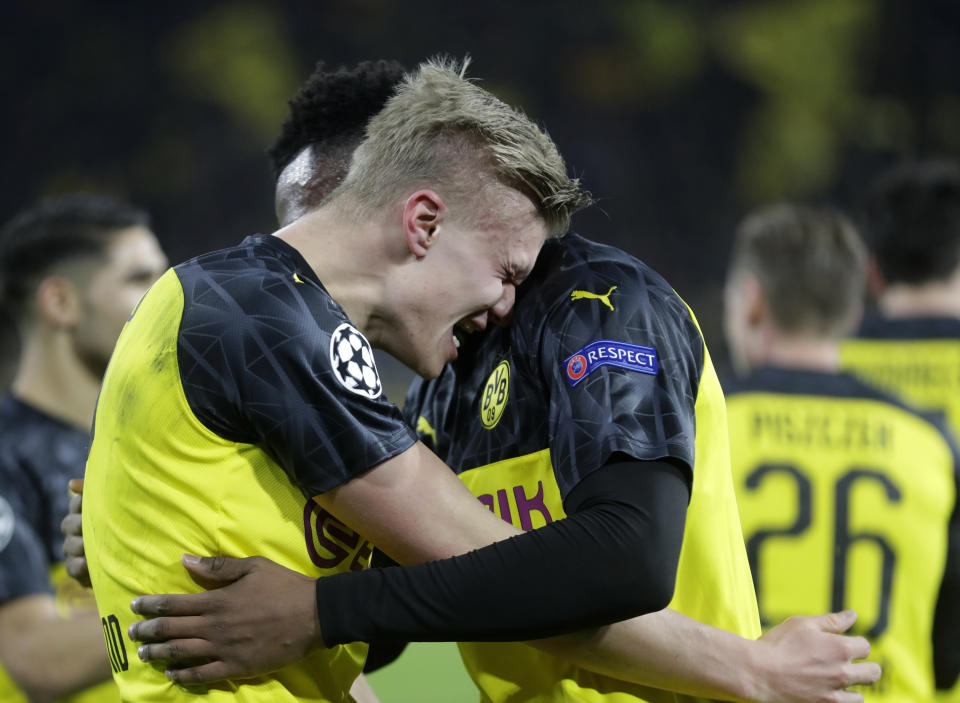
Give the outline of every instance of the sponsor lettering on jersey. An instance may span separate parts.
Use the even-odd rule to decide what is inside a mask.
[[[598,340],[582,348],[562,363],[570,386],[574,387],[587,376],[601,366],[609,365],[655,376],[658,371],[658,359],[656,350],[650,347],[609,340]]]
[[[112,670],[116,674],[129,669],[129,660],[121,626],[118,617],[114,614],[110,614],[106,617],[102,617],[101,622],[108,655]]]
[[[482,425],[487,429],[493,429],[499,422],[508,399],[510,375],[510,366],[509,361],[503,360],[496,367],[487,380],[481,398],[480,414]]]
[[[372,550],[372,544],[355,531],[343,524],[327,511],[311,500],[304,505],[304,530],[308,554],[313,564],[322,569],[335,569],[345,560],[350,559],[349,567],[351,571],[360,571],[368,566]]]
[[[534,515],[538,515],[539,526],[551,523],[555,518],[551,513],[545,501],[544,481],[537,481],[535,490],[528,494],[523,484],[516,485],[509,489],[499,488],[493,493],[485,493],[477,496],[478,500],[483,504],[493,513],[497,515],[506,522],[526,531],[534,528]]]
[[[331,337],[330,348],[330,360],[335,375],[340,384],[353,393],[372,399],[379,397],[382,392],[382,387],[376,367],[371,345],[352,324],[344,323],[337,327]]]
[[[571,301],[574,301],[582,299],[596,299],[602,301],[612,312],[615,309],[609,298],[612,292],[619,287],[615,285],[610,287],[606,294],[600,294],[582,290],[574,290],[571,294]]]

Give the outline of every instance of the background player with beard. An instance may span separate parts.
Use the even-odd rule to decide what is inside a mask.
[[[819,631],[828,627],[843,628],[850,623],[848,614],[838,618],[826,617],[818,621],[796,621],[754,649],[754,643],[727,633],[719,633],[675,614],[660,630],[650,621],[650,637],[660,636],[660,646],[667,648],[659,651],[646,639],[620,641],[627,653],[619,660],[606,658],[616,649],[616,635],[605,646],[585,648],[586,660],[608,673],[611,666],[622,666],[624,671],[649,683],[685,685],[687,691],[712,692],[723,685],[741,688],[735,695],[752,700],[797,700],[803,697],[797,687],[802,686],[831,690],[836,684],[826,685],[827,678],[834,680],[844,660],[856,652],[859,644]],[[384,99],[394,78],[390,76],[391,66],[360,66],[359,77],[342,72],[333,76],[315,75],[291,106],[292,117],[273,152],[278,164],[277,212],[281,220],[296,216],[324,199],[323,184],[336,183],[344,172],[336,159],[325,160],[324,155],[342,151],[343,139],[330,140],[335,146],[332,152],[325,141],[329,135],[353,134],[364,116],[356,113],[370,103]],[[792,676],[772,676],[766,682],[772,690],[744,692],[744,667],[755,663],[758,671],[766,665],[772,668],[785,661],[790,661]],[[802,651],[813,652],[824,647],[834,647],[836,659],[820,671],[801,670],[806,662]],[[258,646],[270,648],[274,628],[298,627],[303,623],[290,623],[268,616],[261,624],[269,629],[257,629]],[[340,84],[352,80],[365,87],[373,97],[354,101],[344,101]],[[876,674],[876,666],[859,665],[847,670],[847,675],[871,680]],[[742,665],[732,671],[724,666],[706,666],[703,657],[729,655],[729,662]],[[149,659],[164,658],[172,652],[167,646],[144,647],[144,656]],[[232,569],[228,568],[221,574],[211,572],[202,564],[190,568],[206,578],[231,577]],[[691,667],[702,676],[698,681],[681,683],[683,667]],[[744,596],[748,605],[745,622],[749,630],[751,594],[748,579]],[[536,675],[548,678],[549,658],[545,658]],[[264,565],[260,560],[240,562],[253,571]],[[701,637],[716,637],[698,649],[689,650]],[[172,673],[173,678],[188,680],[195,671]],[[624,683],[607,681],[603,687],[626,688]],[[227,632],[239,634],[243,629],[232,624],[225,628]],[[202,674],[226,670],[222,667],[208,668]],[[681,520],[686,497],[678,501]],[[331,100],[323,91],[328,90],[342,100]],[[727,614],[736,620],[735,607]],[[583,672],[579,676],[589,679],[590,675]],[[565,678],[556,676],[556,685]],[[172,643],[179,647],[185,643]]]
[[[0,231],[0,285],[4,307],[17,323],[22,346],[12,392],[0,401],[0,496],[22,524],[19,552],[11,542],[0,554],[0,661],[24,695],[34,702],[58,699],[110,678],[110,666],[104,651],[102,628],[91,597],[63,575],[59,523],[68,509],[67,478],[82,474],[90,439],[89,432],[100,382],[120,330],[138,300],[165,268],[166,260],[150,228],[147,214],[129,205],[105,197],[79,195],[44,201],[18,215]],[[102,701],[117,697],[112,681],[86,693],[86,700]],[[12,683],[0,674],[0,697],[5,701],[19,698]]]
[[[860,613],[859,631],[871,639],[872,657],[884,664],[884,679],[864,692],[866,701],[929,701],[934,699],[934,660],[939,681],[953,681],[958,669],[956,594],[960,593],[960,512],[957,508],[958,457],[944,425],[840,371],[839,339],[858,323],[864,286],[865,250],[850,222],[832,211],[780,205],[751,214],[739,228],[726,291],[726,324],[733,357],[746,377],[727,391],[732,455],[740,512],[765,627],[786,615],[849,607]]]

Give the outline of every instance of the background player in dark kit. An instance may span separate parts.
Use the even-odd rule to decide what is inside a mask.
[[[283,217],[285,212],[296,212],[299,203],[303,200],[302,193],[295,188],[288,192],[293,194],[294,197],[284,196],[284,183],[291,183],[301,188],[311,182],[311,178],[316,178],[312,174],[310,168],[304,164],[310,164],[310,159],[315,159],[317,154],[321,154],[326,153],[325,149],[319,144],[312,144],[313,140],[309,140],[305,142],[311,146],[307,149],[302,151],[295,148],[288,151],[287,159],[292,161],[291,167],[297,175],[291,177],[289,172],[285,171],[281,172],[278,184],[278,212]],[[294,123],[298,115],[298,110],[303,109],[303,103],[298,104],[296,100],[292,106],[294,115]],[[270,639],[269,633],[264,632],[262,635],[265,641]],[[302,136],[300,129],[295,131],[291,130],[293,134]],[[170,651],[162,649],[155,650],[157,653]],[[147,655],[152,656],[151,649],[147,648]],[[330,115],[325,113],[324,117],[329,121]],[[295,143],[295,140],[288,140],[288,144]],[[675,636],[679,633],[675,629],[672,634]],[[868,666],[866,670],[872,671],[875,669]],[[723,671],[719,671],[720,676],[728,672]],[[284,144],[284,139],[281,140],[278,146]],[[328,106],[329,111],[333,111],[332,107]],[[682,498],[681,503],[685,502],[686,498]],[[309,89],[304,92],[309,93]],[[636,669],[634,666],[634,671],[636,674]],[[248,562],[249,565],[254,562]],[[290,132],[286,134],[289,136]],[[322,176],[325,178],[329,176]]]
[[[21,341],[20,357],[11,393],[0,399],[0,494],[20,520],[30,552],[29,558],[9,547],[0,551],[0,659],[21,692],[32,700],[60,699],[109,678],[109,663],[103,652],[103,632],[91,597],[64,575],[59,524],[68,510],[67,478],[82,474],[90,439],[89,430],[99,384],[121,328],[137,301],[166,266],[166,260],[151,230],[146,212],[104,196],[78,195],[43,201],[15,216],[0,232],[0,302],[17,324]],[[104,701],[118,698],[112,682],[86,693],[86,700]],[[13,683],[0,673],[0,699],[20,699]]]
[[[884,679],[864,693],[867,701],[934,700],[934,651],[938,680],[954,680],[959,664],[956,609],[940,607],[960,593],[960,512],[956,509],[957,455],[944,425],[840,371],[839,340],[859,321],[865,276],[865,250],[850,222],[832,211],[782,205],[759,211],[746,219],[738,231],[728,282],[726,320],[731,349],[745,377],[728,392],[732,457],[741,517],[765,627],[786,615],[849,607],[859,611],[858,631],[871,639],[872,656],[884,665]]]

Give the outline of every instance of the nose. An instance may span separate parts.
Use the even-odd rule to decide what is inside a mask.
[[[488,310],[485,310],[467,318],[465,322],[461,321],[461,326],[469,333],[477,332],[485,330],[488,322]]]
[[[506,282],[503,286],[503,290],[501,296],[490,310],[495,323],[500,324],[504,324],[508,322],[514,306],[515,300],[516,288],[513,283]]]

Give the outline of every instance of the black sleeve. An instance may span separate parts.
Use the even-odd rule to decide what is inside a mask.
[[[933,636],[933,649],[935,680],[938,689],[951,689],[955,685],[960,684],[960,638],[958,634],[960,630],[960,587],[960,481],[958,481],[955,504],[948,530],[948,549],[945,569],[934,617]]]
[[[417,437],[384,394],[369,342],[346,318],[326,292],[315,282],[253,267],[229,272],[195,263],[176,268],[184,293],[184,309],[176,348],[184,394],[193,413],[207,428],[227,440],[253,443],[267,450],[307,498],[324,493],[411,447]]]
[[[705,347],[698,328],[685,304],[665,282],[649,270],[596,266],[578,275],[578,287],[597,291],[612,290],[612,310],[596,301],[570,301],[571,294],[566,290],[546,296],[555,302],[549,310],[526,306],[514,323],[513,334],[520,340],[513,351],[519,367],[544,380],[543,397],[539,399],[548,418],[550,458],[563,497],[590,472],[609,463],[613,454],[622,453],[643,461],[678,460],[692,469],[695,463],[696,401],[705,360]],[[558,283],[568,278],[557,276]]]
[[[321,630],[327,646],[356,641],[502,641],[535,639],[615,622],[664,608],[672,597],[690,489],[685,472],[669,461],[624,461],[605,466],[585,477],[568,498],[575,513],[562,520],[460,556],[420,565],[370,570],[318,579],[316,593]]]
[[[409,642],[399,640],[390,641],[381,640],[368,643],[369,647],[363,671],[366,675],[393,663],[402,653]],[[384,553],[378,549],[374,549],[371,558],[371,568],[395,567],[400,565]],[[406,402],[404,408],[408,407]]]

